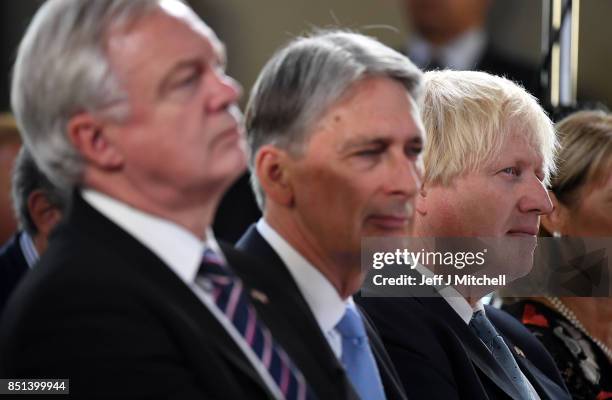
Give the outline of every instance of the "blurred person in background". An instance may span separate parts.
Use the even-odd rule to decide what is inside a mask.
[[[553,213],[542,217],[540,235],[560,237],[612,237],[612,114],[602,111],[579,111],[565,118],[556,125],[560,142],[560,150],[558,156],[558,168],[551,180],[551,196],[554,206]],[[503,308],[517,318],[538,337],[553,357],[574,399],[585,400],[597,400],[612,399],[612,300],[608,297],[537,297],[524,299],[506,299]]]
[[[13,164],[21,146],[21,141],[14,117],[9,113],[2,113],[0,116],[0,243],[3,243],[10,239],[17,229],[17,222],[14,216],[13,209],[11,202],[11,173]]]
[[[18,221],[20,230],[5,244],[0,249],[0,314],[8,298],[17,284],[28,270],[34,266],[40,256],[47,248],[49,234],[59,221],[68,203],[69,195],[50,182],[48,178],[39,170],[30,154],[25,147],[22,147],[15,161],[12,179],[12,197],[15,214]]]
[[[506,77],[523,85],[528,91],[537,96],[539,92],[537,83],[539,78],[537,69],[513,58],[495,47],[491,42],[486,31],[487,16],[494,0],[403,0],[407,19],[411,22],[413,32],[407,45],[407,55],[420,67],[426,70],[443,69],[466,70],[478,70]]]

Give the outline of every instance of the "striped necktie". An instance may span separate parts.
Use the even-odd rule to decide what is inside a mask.
[[[293,400],[300,400],[313,399],[314,395],[308,386],[302,374],[282,348],[274,339],[264,323],[258,319],[256,312],[245,293],[244,287],[241,281],[214,251],[206,249],[198,274],[212,283],[212,297],[217,306],[234,326],[259,359],[277,385],[284,399]]]

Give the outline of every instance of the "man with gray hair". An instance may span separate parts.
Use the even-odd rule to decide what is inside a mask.
[[[420,154],[424,140],[417,104],[421,73],[407,58],[367,36],[341,31],[326,31],[294,40],[275,54],[263,69],[251,94],[247,108],[247,131],[254,188],[264,217],[249,229],[238,243],[238,248],[263,260],[264,270],[240,269],[246,282],[268,294],[269,304],[278,304],[271,312],[284,317],[283,331],[303,339],[286,350],[296,357],[316,357],[320,372],[329,376],[346,376],[333,385],[341,390],[347,379],[350,383],[348,390],[363,399],[404,398],[404,393],[393,367],[372,327],[352,301],[352,296],[360,287],[363,279],[360,262],[361,239],[365,236],[406,235],[412,228],[413,204],[420,182]]]
[[[39,170],[30,154],[25,147],[22,147],[17,156],[13,170],[11,186],[12,192],[12,201],[20,231],[13,236],[5,245],[0,248],[0,315],[8,298],[18,283],[29,269],[38,261],[39,256],[46,251],[50,232],[56,226],[67,206],[69,195],[51,183],[45,175]]]
[[[12,105],[24,138],[38,165],[55,183],[73,190],[70,210],[52,237],[47,252],[11,298],[3,316],[0,333],[0,376],[4,378],[68,378],[70,394],[89,399],[109,397],[199,399],[205,398],[306,399],[314,397],[307,382],[255,311],[250,297],[231,266],[239,262],[251,263],[227,246],[222,251],[209,228],[220,197],[246,166],[237,102],[241,88],[224,72],[225,51],[215,33],[181,0],[48,0],[38,11],[19,46],[12,86]]]

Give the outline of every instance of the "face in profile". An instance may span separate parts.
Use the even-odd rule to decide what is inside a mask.
[[[519,132],[513,132],[506,138],[499,156],[492,158],[482,166],[454,178],[449,185],[434,184],[426,185],[419,202],[418,208],[422,211],[419,216],[426,230],[431,236],[446,237],[535,237],[538,231],[540,215],[552,212],[552,204],[543,182],[544,176],[544,162],[536,148]]]
[[[195,202],[229,185],[245,168],[245,157],[239,113],[236,106],[240,93],[239,85],[225,74],[225,56],[223,47],[212,30],[179,1],[162,2],[163,8],[145,17],[126,29],[118,29],[109,33],[108,52],[111,66],[128,98],[130,113],[127,120],[109,129],[108,133],[124,157],[124,171],[130,180],[144,187],[156,187],[168,191],[181,193],[181,198]]]
[[[512,132],[506,139],[498,156],[492,158],[479,168],[467,172],[455,178],[447,185],[438,184],[425,186],[418,200],[418,234],[425,237],[480,238],[485,241],[489,249],[488,261],[486,265],[489,272],[513,272],[509,279],[519,277],[531,270],[540,216],[552,212],[552,204],[543,182],[544,176],[544,162],[536,148],[519,132]]]
[[[361,238],[367,236],[407,235],[411,232],[413,221],[413,203],[420,184],[420,155],[423,145],[423,130],[416,106],[402,84],[388,78],[368,78],[355,84],[341,100],[329,109],[315,125],[302,153],[291,157],[288,169],[293,195],[294,216],[307,234],[309,240],[317,241],[316,247],[329,254],[341,257],[345,255],[353,259],[360,254]]]

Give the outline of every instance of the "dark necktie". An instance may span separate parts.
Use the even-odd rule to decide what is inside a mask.
[[[258,319],[256,312],[245,293],[242,282],[219,257],[212,250],[206,249],[198,274],[212,283],[212,297],[217,306],[234,326],[268,371],[280,390],[284,399],[313,399],[314,395],[310,389],[301,373],[278,343],[274,339],[264,323]]]
[[[514,385],[519,391],[523,400],[532,400],[531,391],[528,384],[510,350],[500,334],[497,331],[493,325],[488,319],[483,311],[481,310],[475,312],[469,324],[470,327],[483,342],[511,379]]]

